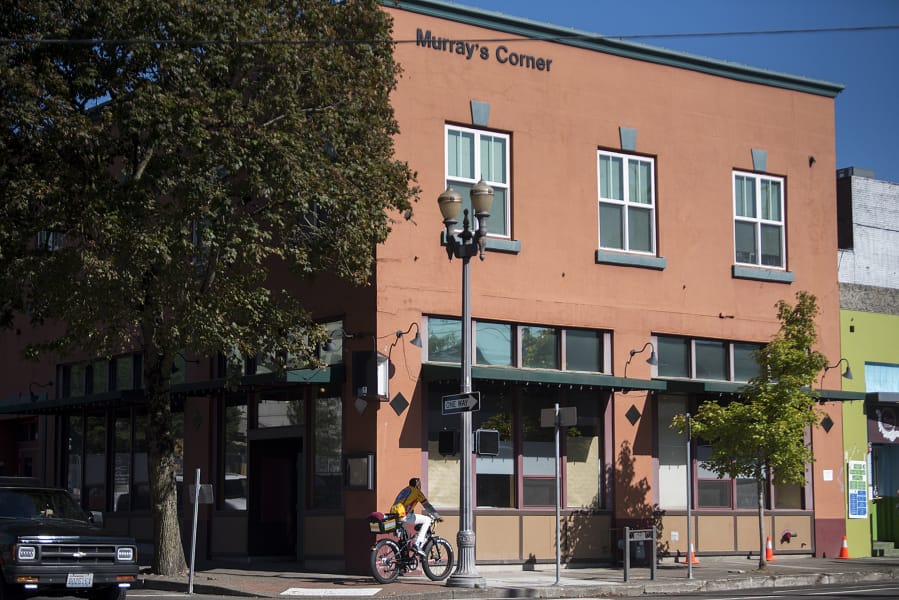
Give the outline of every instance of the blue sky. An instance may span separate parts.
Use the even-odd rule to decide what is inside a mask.
[[[899,183],[899,0],[641,0],[637,2],[625,0],[453,0],[459,4],[612,37],[636,35],[826,29],[894,25],[892,29],[850,31],[659,38],[637,38],[632,41],[770,70],[842,84],[846,87],[835,100],[837,168],[853,166],[874,170],[876,178]]]

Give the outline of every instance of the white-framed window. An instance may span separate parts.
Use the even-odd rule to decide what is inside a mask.
[[[482,178],[494,189],[494,199],[488,223],[489,235],[508,238],[511,234],[510,216],[511,200],[509,170],[510,135],[456,126],[445,125],[446,144],[446,186],[459,192],[463,199],[463,209],[468,209],[471,216],[471,207],[469,190]]]
[[[599,248],[637,253],[656,254],[656,236],[655,165],[653,158],[599,150],[597,154],[598,166]]]
[[[785,231],[784,182],[782,178],[735,171],[733,174],[735,263],[780,269],[784,269],[786,265],[785,254]]]

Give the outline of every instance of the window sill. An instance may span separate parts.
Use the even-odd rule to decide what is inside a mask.
[[[629,266],[659,270],[664,270],[666,266],[666,259],[663,257],[658,257],[643,255],[629,254],[596,250],[595,260],[597,264],[610,264],[622,266]]]
[[[732,278],[765,281],[780,283],[791,283],[795,280],[793,272],[772,269],[753,267],[749,267],[738,265],[733,265],[732,270]]]
[[[501,238],[496,238],[488,236],[487,239],[487,250],[517,254],[521,252],[521,241]],[[440,235],[441,246],[446,246],[446,233],[444,230]]]

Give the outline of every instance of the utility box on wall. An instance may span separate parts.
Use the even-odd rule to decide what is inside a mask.
[[[356,396],[362,398],[375,397],[385,401],[388,397],[389,362],[386,356],[373,351],[353,351],[352,356],[353,389]]]

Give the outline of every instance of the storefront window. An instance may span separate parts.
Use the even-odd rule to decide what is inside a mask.
[[[545,409],[553,409],[558,400],[553,392],[543,391],[535,391],[525,388],[522,406],[522,420],[523,424],[522,441],[523,487],[523,506],[554,506],[556,502],[555,495],[555,427],[541,427],[541,412]]]
[[[258,398],[256,428],[264,428],[294,426],[301,426],[305,424],[305,403],[300,391],[294,387],[288,390],[275,390],[262,392]]]
[[[149,421],[146,412],[140,412],[135,415],[134,436],[134,473],[133,477],[131,511],[146,511],[150,509],[150,503],[148,445],[148,435]]]
[[[499,454],[495,456],[477,455],[475,467],[475,486],[476,506],[484,507],[510,508],[515,506],[516,490],[514,439],[515,424],[514,419],[515,407],[511,388],[500,386],[479,386],[481,393],[481,410],[472,414],[472,429],[486,429],[499,431]],[[447,417],[455,420],[458,424],[458,417]]]
[[[131,419],[129,411],[122,411],[116,414],[114,425],[114,469],[113,492],[113,510],[117,512],[131,510],[130,482],[131,478]]]
[[[89,510],[106,511],[106,420],[105,415],[89,415],[86,420],[85,453],[84,485],[86,497],[86,508]]]
[[[555,429],[541,426],[541,410],[554,408],[556,401],[563,407],[576,407],[577,425],[563,429],[560,448],[563,465],[563,499],[567,508],[604,507],[602,496],[602,417],[607,393],[587,390],[557,390],[539,386],[511,385],[501,382],[491,383],[479,381],[475,387],[480,393],[480,409],[471,414],[473,431],[494,429],[499,435],[499,451],[497,455],[476,454],[473,476],[475,506],[481,508],[513,508],[554,506],[555,500]],[[430,388],[428,419],[428,497],[435,506],[451,508],[459,506],[459,463],[458,436],[461,425],[458,415],[443,416],[441,412],[441,396],[457,393],[455,386],[433,384]]]
[[[117,357],[113,360],[115,371],[115,389],[122,390],[134,389],[133,364],[134,358],[130,355]]]
[[[338,508],[341,502],[342,470],[342,404],[340,396],[316,398],[314,406],[314,463],[313,508]]]
[[[444,508],[455,508],[459,507],[460,491],[459,487],[460,473],[458,438],[461,418],[457,415],[443,416],[441,409],[441,396],[459,392],[455,387],[451,390],[445,386],[432,385],[429,391],[428,414],[428,467],[427,497],[434,506]]]
[[[86,367],[82,364],[77,364],[75,365],[71,365],[70,371],[69,390],[69,396],[74,397],[85,396],[86,374]]]
[[[91,388],[92,393],[100,393],[109,391],[109,363],[104,360],[92,362],[92,390]]]
[[[804,508],[803,495],[803,487],[799,484],[779,484],[774,486],[775,509],[789,509],[800,510]]]
[[[67,479],[67,490],[72,493],[76,500],[81,501],[83,480],[84,436],[83,437],[84,420],[82,416],[68,416]]]
[[[602,462],[601,444],[602,422],[601,416],[603,405],[601,394],[593,391],[571,391],[568,395],[568,405],[577,408],[577,425],[566,429],[564,440],[565,452],[565,468],[567,496],[566,506],[574,508],[588,507],[595,508],[602,508],[601,482]]]
[[[228,510],[247,510],[247,404],[228,406],[224,409],[223,423],[224,453],[224,481],[222,487],[224,493],[219,495],[220,508]]]

